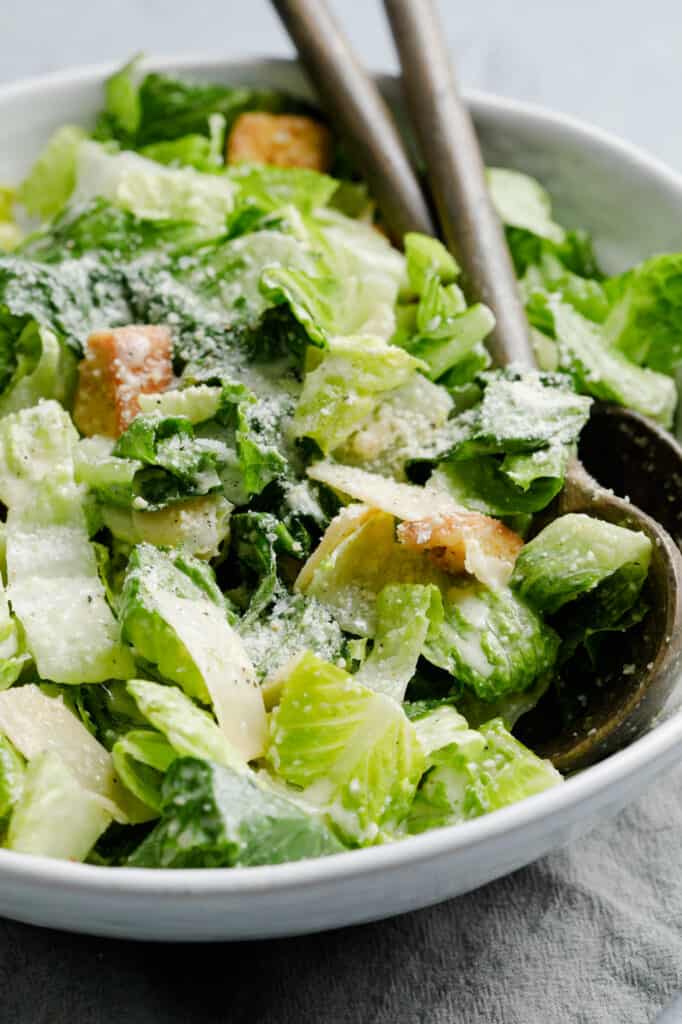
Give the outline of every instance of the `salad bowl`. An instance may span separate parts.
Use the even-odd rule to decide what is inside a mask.
[[[105,868],[0,851],[0,914],[35,924],[100,935],[166,941],[252,939],[300,934],[375,920],[440,902],[489,882],[576,838],[636,797],[677,760],[682,740],[682,717],[672,708],[649,732],[619,752],[552,789],[484,817],[393,843],[290,864],[228,869],[180,869]],[[603,266],[613,274],[654,253],[682,249],[679,225],[682,214],[682,179],[626,144],[566,117],[496,97],[472,94],[469,98],[487,162],[536,176],[552,194],[560,223],[590,230]],[[101,104],[101,87],[111,68],[99,67],[66,72],[0,89],[0,129],[4,143],[0,157],[0,181],[15,182],[24,174],[52,131],[65,122],[89,124]],[[310,98],[309,87],[295,61],[187,59],[145,61],[145,68],[180,73],[204,80],[270,86]],[[389,76],[378,80],[400,117],[399,82]]]

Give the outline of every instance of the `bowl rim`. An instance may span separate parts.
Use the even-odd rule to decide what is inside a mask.
[[[7,880],[48,888],[58,884],[62,892],[90,890],[192,898],[196,895],[240,895],[296,889],[313,884],[348,881],[361,876],[377,874],[483,846],[503,836],[510,838],[548,817],[568,811],[589,799],[613,790],[616,785],[659,761],[659,770],[674,759],[675,748],[682,747],[682,713],[678,710],[620,751],[555,787],[478,819],[408,837],[386,845],[346,851],[330,856],[276,865],[230,868],[158,869],[107,867],[77,863],[0,850],[0,872]],[[682,176],[635,145],[574,116],[531,103],[477,90],[467,90],[465,94],[474,111],[528,120],[546,130],[578,135],[591,145],[610,151],[677,194],[682,207]],[[96,85],[121,65],[113,62],[77,66],[0,85],[0,103],[4,108],[34,92],[43,93],[51,88],[81,84]],[[147,70],[189,72],[209,69],[258,67],[264,70],[296,65],[296,58],[272,57],[251,54],[230,58],[215,54],[200,53],[175,56],[149,56],[141,64]],[[372,71],[382,84],[395,84],[398,76],[392,72]]]

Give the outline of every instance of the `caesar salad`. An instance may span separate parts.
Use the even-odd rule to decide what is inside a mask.
[[[495,322],[490,310],[465,298],[456,261],[437,239],[408,233],[400,250],[389,243],[368,191],[321,113],[307,103],[277,90],[187,81],[141,71],[135,59],[106,82],[103,108],[93,125],[58,127],[22,183],[0,189],[0,838],[8,850],[98,864],[157,868],[253,866],[327,855],[465,822],[563,782],[560,773],[523,741],[523,719],[547,707],[570,722],[588,686],[598,686],[613,644],[637,629],[646,612],[651,543],[644,534],[577,513],[541,520],[562,485],[594,397],[628,405],[670,428],[678,396],[673,375],[682,361],[682,254],[656,256],[616,277],[601,273],[588,234],[558,225],[543,186],[517,171],[491,167],[487,176],[519,277],[540,371],[494,370],[485,342]]]

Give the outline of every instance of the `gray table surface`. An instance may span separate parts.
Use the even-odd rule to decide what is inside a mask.
[[[141,945],[64,935],[0,920],[0,1019],[5,1024],[139,1024],[207,1022],[363,1024],[367,1022],[443,1024],[648,1024],[682,985],[682,769],[677,769],[628,810],[581,841],[479,891],[435,908],[381,923],[314,937],[263,943],[188,947]],[[467,4],[440,0],[449,38],[459,58],[463,84],[549,105],[586,118],[635,141],[682,170],[682,135],[679,124],[682,11],[678,0],[515,0],[480,0]],[[193,6],[177,0],[122,0],[107,6],[82,0],[2,0],[0,7],[0,81],[84,63],[121,59],[139,49],[155,54],[206,53],[230,56],[257,53],[287,55],[291,49],[265,0],[206,0]],[[378,69],[396,66],[377,0],[336,0],[334,5],[362,56]]]

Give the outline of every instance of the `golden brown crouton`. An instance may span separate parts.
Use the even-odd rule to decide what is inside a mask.
[[[471,564],[472,546],[476,547],[482,556],[513,564],[523,544],[522,538],[499,521],[479,513],[463,511],[455,513],[441,514],[400,524],[397,530],[398,541],[413,550],[427,551],[432,561],[443,571],[453,574],[459,574],[465,571],[472,571]]]
[[[74,420],[80,431],[87,436],[98,434],[118,438],[139,412],[139,395],[166,390],[172,380],[171,339],[168,328],[163,326],[141,325],[130,325],[92,334],[88,339],[84,358],[79,366],[79,379],[74,408]]]
[[[229,135],[226,151],[226,160],[228,164],[247,162],[280,166],[306,168],[321,172],[328,170],[331,162],[331,135],[326,126],[306,116],[254,112],[241,114],[236,120]]]

